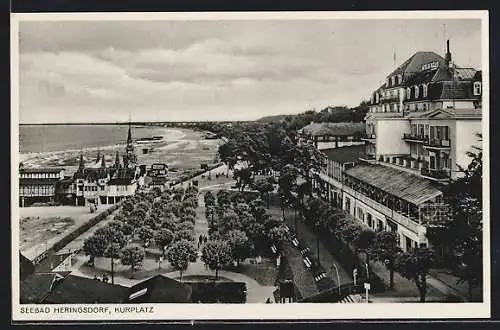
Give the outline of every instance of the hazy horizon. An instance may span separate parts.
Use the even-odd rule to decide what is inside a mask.
[[[19,83],[20,123],[32,124],[55,123],[108,123],[127,122],[130,116],[132,122],[197,121],[246,121],[274,115],[297,114],[313,108],[319,110],[328,106],[355,106],[365,99],[385,80],[386,75],[417,51],[434,51],[443,57],[445,46],[444,24],[455,63],[459,66],[481,68],[481,20],[475,19],[295,20],[164,21],[21,21],[19,25]]]

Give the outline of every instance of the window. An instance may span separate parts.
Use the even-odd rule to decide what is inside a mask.
[[[359,220],[364,221],[364,214],[363,210],[359,207],[356,209],[358,210],[357,215]]]
[[[367,223],[370,228],[371,228],[375,227],[373,225],[372,215],[369,213],[367,213]]]
[[[423,97],[427,97],[428,89],[427,85],[424,84],[423,87]]]
[[[411,88],[408,87],[406,90],[406,99],[410,99],[411,97]]]
[[[482,89],[481,82],[477,81],[475,83],[474,81],[473,87],[473,91],[474,95],[481,95]]]
[[[415,98],[419,98],[419,87],[417,86],[415,86]]]
[[[345,210],[349,211],[347,212],[350,213],[351,207],[350,208],[351,203],[350,198],[346,197],[345,200]]]
[[[402,74],[400,74],[398,75],[399,79],[398,78],[400,85],[403,81],[403,77]]]

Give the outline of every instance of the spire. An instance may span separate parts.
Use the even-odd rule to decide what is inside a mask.
[[[79,163],[78,172],[83,172],[84,168],[84,163],[83,152],[81,152],[80,157]]]
[[[119,151],[116,151],[115,162],[114,167],[116,168],[120,168],[120,162]]]
[[[127,144],[131,144],[132,142],[131,128],[131,124],[129,120],[128,135],[127,140]]]
[[[106,156],[102,155],[101,162],[101,168],[105,168],[106,166],[105,157]]]
[[[449,38],[446,42],[446,47],[445,62],[448,67],[452,64],[452,56],[450,50],[450,45]]]
[[[98,149],[96,160],[96,165],[100,160],[100,149]]]

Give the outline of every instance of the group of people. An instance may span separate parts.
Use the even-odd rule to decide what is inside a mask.
[[[204,243],[205,245],[208,241],[208,237],[206,235],[202,234],[199,236],[198,243],[198,250]]]
[[[104,283],[108,283],[109,281],[109,280],[108,276],[104,273],[102,276],[102,281]],[[94,278],[92,279],[99,281],[101,281],[97,276],[98,275],[94,275]]]

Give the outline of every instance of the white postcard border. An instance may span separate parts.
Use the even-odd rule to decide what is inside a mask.
[[[12,254],[11,258],[13,270],[19,269],[19,208],[18,204],[19,116],[19,74],[18,59],[19,21],[95,20],[120,21],[129,20],[231,20],[348,19],[352,20],[361,19],[482,19],[483,118],[483,149],[484,167],[483,190],[483,237],[484,298],[482,303],[438,303],[340,304],[164,304],[112,305],[107,304],[91,305],[20,305],[19,300],[19,271],[12,271],[12,320],[17,321],[102,321],[117,320],[121,321],[144,320],[239,320],[316,319],[320,320],[333,319],[383,319],[486,318],[490,317],[491,296],[490,269],[490,214],[488,205],[490,200],[489,185],[489,29],[488,11],[369,11],[365,12],[270,12],[154,13],[11,13],[11,153],[12,165],[11,169],[12,189],[11,203],[12,215],[11,222]],[[96,306],[104,308],[103,313],[68,312],[77,307],[95,308]],[[146,311],[119,312],[114,309],[125,307],[144,307]]]

